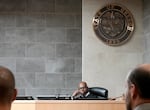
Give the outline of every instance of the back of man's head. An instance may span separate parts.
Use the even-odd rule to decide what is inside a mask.
[[[0,66],[0,104],[9,104],[15,99],[16,95],[15,84],[15,80],[13,74],[8,68]]]
[[[144,99],[150,99],[150,64],[143,64],[137,67],[137,68],[132,71],[128,78],[128,81],[134,84],[135,84],[136,88],[137,86],[138,92],[140,97]]]

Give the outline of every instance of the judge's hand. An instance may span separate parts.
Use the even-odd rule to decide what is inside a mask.
[[[71,95],[74,96],[78,96],[76,95],[81,94],[79,90],[75,90],[73,94]]]

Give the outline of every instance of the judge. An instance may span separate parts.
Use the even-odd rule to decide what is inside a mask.
[[[78,89],[74,91],[72,95],[72,99],[76,99],[89,98],[97,98],[99,97],[95,95],[90,92],[86,82],[83,81],[79,83],[78,88]]]

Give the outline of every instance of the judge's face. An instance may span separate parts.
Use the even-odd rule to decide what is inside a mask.
[[[79,86],[79,88],[78,88],[81,94],[83,94],[83,95],[87,93],[88,92],[88,88],[86,84],[84,83],[80,83]]]

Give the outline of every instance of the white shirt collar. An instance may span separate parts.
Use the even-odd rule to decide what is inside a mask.
[[[91,92],[87,92],[85,95],[86,98],[90,93]]]

